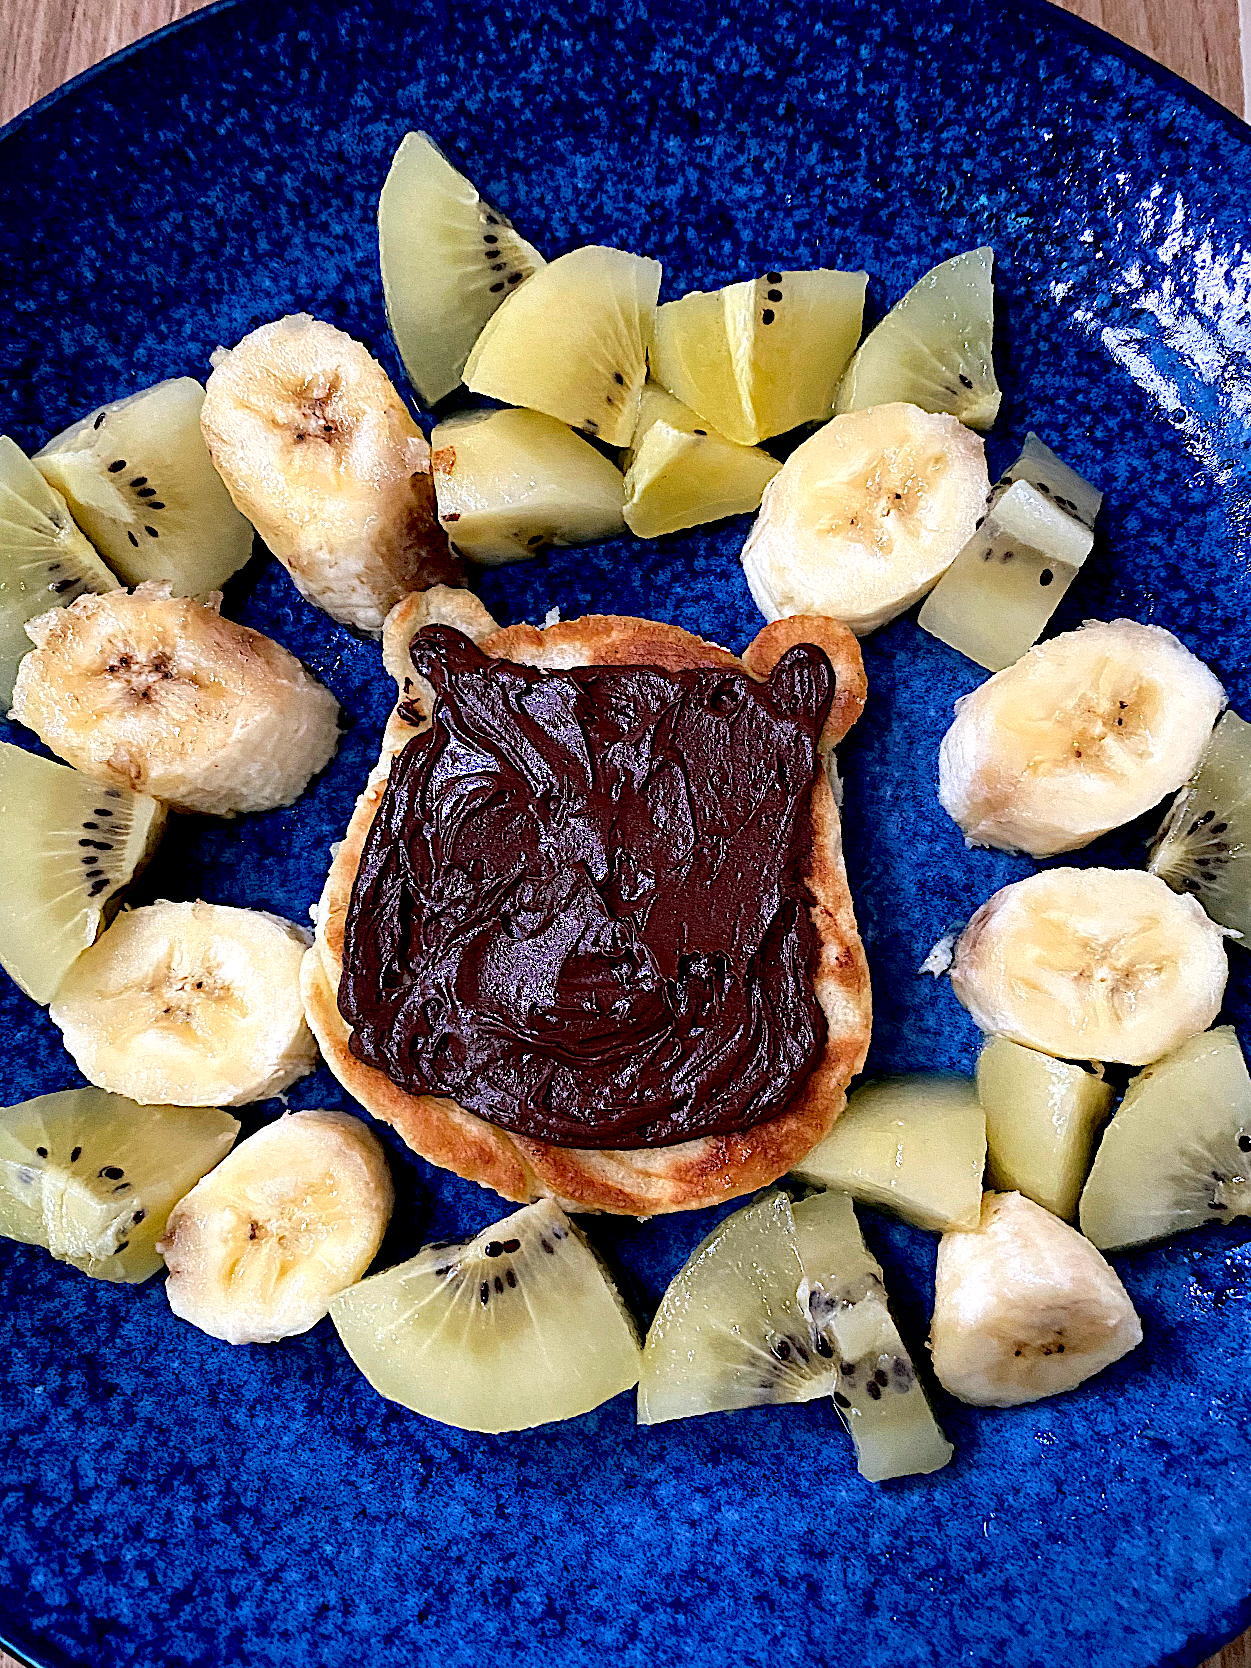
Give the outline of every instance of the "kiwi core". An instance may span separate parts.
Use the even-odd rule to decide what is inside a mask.
[[[413,639],[411,660],[438,696],[432,724],[397,757],[363,851],[347,919],[339,1008],[353,1030],[351,1050],[409,1092],[444,1096],[505,1129],[572,1148],[640,1148],[744,1130],[784,1112],[822,1057],[828,1031],[812,978],[818,948],[806,880],[812,857],[811,793],[822,764],[817,742],[834,693],[834,673],[821,649],[800,644],[783,657],[766,683],[724,668],[670,671],[644,666],[593,666],[547,672],[488,657],[451,627],[433,626]]]

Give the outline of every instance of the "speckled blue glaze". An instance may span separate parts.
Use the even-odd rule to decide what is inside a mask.
[[[988,446],[996,470],[1033,426],[1107,493],[1096,549],[1054,624],[1127,614],[1167,625],[1213,664],[1243,712],[1251,714],[1251,258],[1248,130],[1104,39],[1041,7],[1011,17],[984,0],[837,0],[825,6],[731,0],[304,1],[216,7],[52,98],[0,139],[0,425],[29,447],[93,404],[173,373],[205,376],[210,351],[270,317],[305,307],[364,338],[399,378],[383,315],[373,232],[375,199],[394,145],[409,126],[425,126],[548,254],[598,240],[661,256],[667,297],[775,266],[865,265],[874,317],[933,261],[982,241],[995,246],[1002,415]],[[1195,1662],[1251,1618],[1250,1233],[1226,1227],[1116,1259],[1147,1329],[1144,1348],[1071,1396],[1010,1412],[978,1413],[935,1395],[958,1457],[940,1476],[872,1488],[858,1478],[830,1407],[759,1411],[637,1432],[629,1397],[568,1425],[510,1438],[467,1437],[384,1404],[355,1373],[327,1323],[281,1346],[233,1351],[172,1319],[158,1280],[134,1291],[89,1282],[30,1249],[0,1245],[0,1632],[47,1664],[336,1667],[829,1663],[869,1668],[1134,1668]],[[875,979],[874,1068],[970,1067],[976,1035],[945,987],[915,973],[934,939],[1029,863],[964,847],[934,801],[936,751],[954,700],[982,675],[903,618],[866,643],[871,703],[845,749],[847,858]],[[351,719],[338,758],[295,807],[228,826],[176,821],[142,894],[203,897],[305,916],[376,748],[389,696],[377,653],[307,606],[261,553],[227,590],[226,611],[287,643],[331,686]],[[736,559],[745,523],[571,553],[484,575],[482,594],[503,620],[604,609],[655,615],[741,648],[759,625]],[[401,1201],[383,1259],[502,1214],[493,1197],[422,1165],[390,1141]],[[594,1226],[641,1315],[712,1220],[708,1214]],[[48,1018],[0,978],[3,1101],[77,1082]],[[909,1340],[920,1346],[932,1291],[934,1239],[864,1212]],[[1078,862],[1137,863],[1152,818],[1078,856]],[[1249,955],[1235,949],[1228,1012],[1247,1036]],[[296,1087],[295,1106],[346,1104],[324,1070]]]

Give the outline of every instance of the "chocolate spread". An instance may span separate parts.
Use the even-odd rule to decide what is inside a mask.
[[[501,1128],[568,1147],[640,1148],[747,1129],[785,1110],[819,1061],[828,1032],[811,977],[818,948],[810,913],[811,793],[821,762],[817,743],[834,691],[834,672],[821,649],[803,644],[786,653],[766,683],[737,670],[599,666],[545,672],[488,656],[451,627],[429,626],[413,639],[411,661],[437,694],[432,724],[398,754],[364,848],[348,912],[339,1007],[352,1028],[351,1051],[407,1091],[445,1096]]]

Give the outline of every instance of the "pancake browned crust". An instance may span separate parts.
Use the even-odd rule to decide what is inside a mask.
[[[751,1191],[782,1176],[826,1134],[845,1104],[845,1086],[863,1064],[870,1037],[870,986],[843,862],[838,809],[825,773],[812,791],[813,855],[808,879],[819,946],[813,986],[829,1023],[826,1051],[793,1105],[783,1114],[743,1132],[703,1137],[663,1148],[615,1151],[566,1148],[505,1132],[448,1100],[407,1093],[349,1052],[349,1030],[336,1004],[347,909],[364,842],[384,790],[390,759],[417,730],[394,713],[385,731],[382,753],[333,860],[317,913],[316,937],[302,968],[307,1019],[337,1080],[375,1117],[392,1125],[411,1148],[426,1159],[518,1202],[551,1195],[567,1208],[644,1216],[711,1205]],[[831,619],[803,616],[770,623],[739,658],[670,625],[619,616],[590,616],[538,629],[525,624],[499,630],[473,594],[438,587],[404,599],[390,614],[384,632],[384,659],[407,701],[428,714],[432,693],[410,668],[407,645],[422,626],[437,622],[452,625],[477,641],[486,653],[535,667],[564,668],[589,664],[645,664],[675,670],[703,666],[742,667],[761,680],[795,643],[815,643],[827,653],[836,674],[836,693],[821,740],[825,750],[839,742],[864,708],[865,681],[859,646],[850,631]]]

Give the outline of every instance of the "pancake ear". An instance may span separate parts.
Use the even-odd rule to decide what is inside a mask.
[[[420,630],[410,642],[409,654],[414,668],[438,690],[448,674],[478,670],[488,665],[489,659],[464,632],[443,624],[431,624]]]
[[[770,695],[775,709],[794,719],[815,734],[820,732],[829,712],[835,689],[835,676],[829,659],[820,648],[809,644],[798,644],[781,657],[769,676]]]
[[[788,650],[797,644],[815,645],[825,652],[835,673],[834,697],[821,740],[823,747],[836,746],[859,718],[866,700],[867,686],[859,643],[851,631],[839,622],[824,616],[795,615],[767,623],[743,652],[741,659],[746,670],[758,679],[765,680]]]

